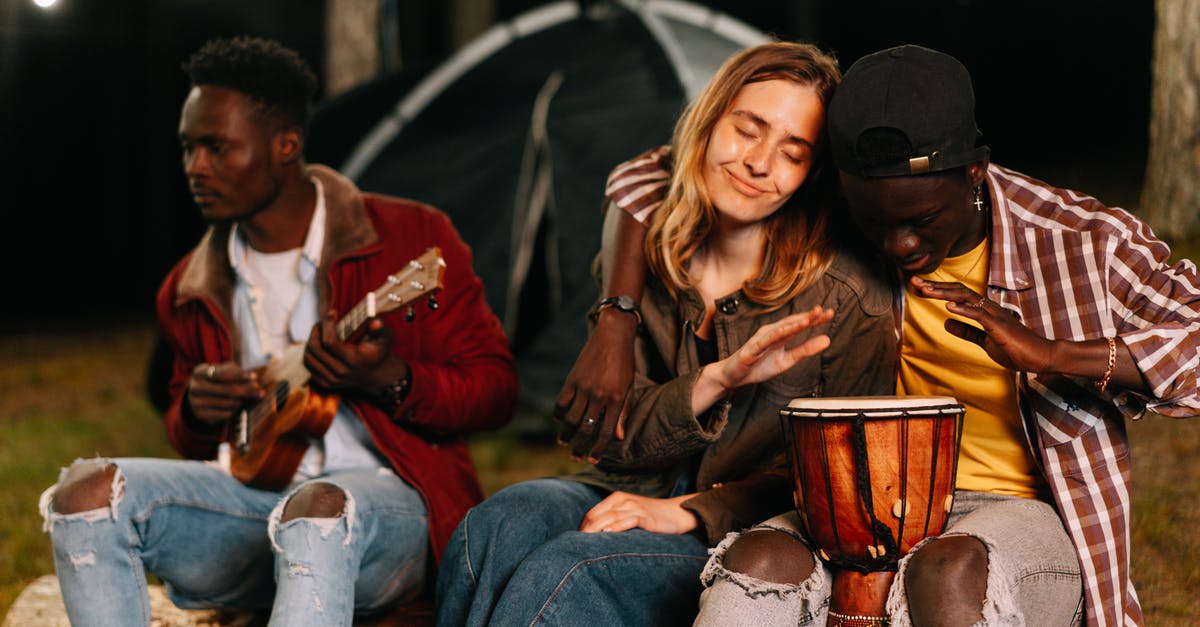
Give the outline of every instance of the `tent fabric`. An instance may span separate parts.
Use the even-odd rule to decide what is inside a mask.
[[[362,136],[341,169],[363,189],[418,199],[446,211],[473,250],[475,269],[484,283],[489,304],[504,322],[517,357],[525,407],[546,415],[586,337],[586,312],[598,295],[590,265],[599,248],[604,182],[611,167],[651,146],[667,142],[676,117],[726,58],[739,49],[769,40],[765,35],[725,15],[690,2],[617,0],[600,2],[554,2],[497,25],[417,82]],[[335,101],[318,113],[327,117],[338,113]]]

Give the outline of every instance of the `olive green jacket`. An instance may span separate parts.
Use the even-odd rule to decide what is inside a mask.
[[[794,344],[823,333],[829,335],[832,345],[819,355],[804,360],[773,380],[741,388],[697,417],[691,413],[691,395],[700,371],[693,335],[705,315],[705,306],[696,290],[684,291],[675,301],[660,283],[649,277],[642,305],[643,322],[635,347],[635,375],[623,440],[613,442],[599,463],[569,478],[601,487],[655,497],[668,497],[682,475],[694,472],[696,495],[684,502],[684,507],[696,514],[711,545],[733,532],[791,508],[792,489],[779,410],[794,398],[818,396],[891,395],[894,389],[897,342],[890,289],[882,272],[844,251],[814,285],[776,311],[766,313],[739,291],[718,300],[713,323],[719,358],[728,357],[750,338],[759,327],[818,305],[836,311],[832,323],[800,333]]]

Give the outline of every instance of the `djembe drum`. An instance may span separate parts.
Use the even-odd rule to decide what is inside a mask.
[[[910,396],[906,397],[844,397],[795,399],[779,413],[790,445],[797,513],[816,553],[834,571],[828,625],[858,627],[888,625],[884,604],[900,558],[922,539],[942,533],[951,507],[965,408],[951,397]]]

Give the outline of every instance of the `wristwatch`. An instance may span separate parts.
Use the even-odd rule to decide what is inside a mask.
[[[401,405],[407,397],[411,383],[412,374],[410,369],[406,369],[405,375],[397,380],[387,385],[380,395],[380,400],[389,408],[393,411]]]
[[[600,300],[589,314],[590,317],[594,322],[602,311],[609,308],[614,308],[620,311],[633,314],[636,317],[638,325],[642,325],[642,317],[639,307],[632,297],[624,295],[609,297]]]

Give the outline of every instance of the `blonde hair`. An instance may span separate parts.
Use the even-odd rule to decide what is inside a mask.
[[[815,87],[823,106],[827,104],[841,77],[835,58],[806,43],[774,42],[745,49],[726,61],[696,100],[687,108],[675,127],[672,141],[673,175],[664,204],[653,214],[645,244],[647,265],[673,295],[692,285],[687,270],[690,259],[706,244],[717,217],[704,183],[704,166],[711,135],[718,121],[746,84],[779,79]],[[828,174],[822,173],[825,150],[821,150],[804,183],[778,210],[765,219],[765,246],[759,274],[743,283],[744,296],[770,311],[778,308],[812,285],[829,266],[834,255],[829,239],[829,217],[821,195],[828,187]]]

